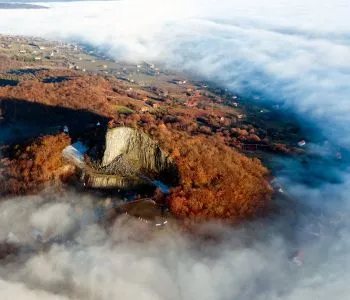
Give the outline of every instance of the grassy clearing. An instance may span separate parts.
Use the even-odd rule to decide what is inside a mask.
[[[126,106],[120,105],[115,105],[114,108],[115,111],[119,113],[127,114],[131,114],[135,113],[135,111],[131,109]]]

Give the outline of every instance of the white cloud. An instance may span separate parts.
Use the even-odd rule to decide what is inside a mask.
[[[201,230],[215,232],[223,239],[213,242],[194,239],[169,228],[150,239],[145,237],[147,232],[131,225],[132,220],[119,220],[108,235],[92,219],[87,223],[82,220],[83,227],[75,227],[73,233],[60,233],[61,239],[42,250],[34,239],[22,239],[20,233],[28,229],[28,218],[21,219],[23,209],[30,219],[35,218],[45,220],[51,216],[52,211],[72,221],[84,219],[84,213],[93,213],[91,202],[86,205],[70,196],[62,198],[58,197],[49,201],[30,199],[15,199],[0,203],[0,210],[6,214],[9,210],[18,228],[11,232],[19,235],[20,251],[17,255],[0,264],[0,283],[2,299],[84,299],[99,300],[120,298],[124,299],[161,300],[194,299],[240,299],[244,300],[279,299],[329,299],[330,296],[341,299],[350,292],[348,285],[349,271],[347,267],[349,256],[349,231],[346,225],[333,236],[331,229],[315,242],[310,241],[310,236],[296,236],[304,250],[305,264],[299,268],[287,260],[293,249],[282,235],[281,221],[258,223],[235,229],[230,229],[209,224]],[[72,211],[78,211],[79,215],[67,214],[67,206]],[[89,236],[93,232],[94,238],[85,243],[87,231]],[[35,208],[29,208],[27,202],[35,201]],[[11,229],[0,228],[3,236]],[[58,233],[51,232],[52,237]]]

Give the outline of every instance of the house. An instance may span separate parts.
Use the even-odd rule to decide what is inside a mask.
[[[306,141],[304,140],[302,140],[297,143],[298,147],[304,147],[306,145]]]
[[[187,99],[186,106],[189,107],[196,107],[198,104],[198,100],[192,98],[188,100]]]
[[[154,109],[159,109],[160,107],[161,106],[157,103],[153,103],[152,106]]]
[[[41,57],[34,57],[34,60],[38,61],[41,60]]]
[[[144,106],[139,110],[142,112],[148,112],[149,110],[150,109],[146,106]]]

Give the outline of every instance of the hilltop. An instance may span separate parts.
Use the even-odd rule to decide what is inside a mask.
[[[255,99],[247,99],[211,84],[194,80],[183,74],[176,74],[150,63],[129,64],[115,61],[100,54],[98,50],[92,50],[71,44],[48,42],[42,39],[3,36],[0,40],[2,44],[0,55],[5,57],[0,74],[0,90],[1,114],[4,130],[0,137],[6,156],[3,160],[3,176],[9,180],[2,190],[7,194],[18,194],[37,193],[48,184],[74,176],[75,171],[61,158],[62,150],[72,142],[83,141],[89,148],[86,159],[93,160],[92,152],[100,143],[106,129],[117,127],[130,127],[146,134],[158,144],[176,164],[177,180],[167,180],[172,187],[169,194],[158,196],[176,217],[200,220],[213,218],[234,221],[256,218],[266,213],[273,191],[269,183],[269,172],[259,159],[274,153],[293,155],[301,152],[294,146],[300,135],[300,128],[290,121],[284,121],[277,108],[263,106]],[[69,127],[69,132],[61,133],[64,126]]]

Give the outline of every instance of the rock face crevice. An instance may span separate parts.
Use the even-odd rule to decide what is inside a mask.
[[[148,178],[161,178],[168,182],[177,182],[177,169],[175,164],[171,158],[166,152],[162,150],[158,143],[145,133],[135,129],[127,127],[118,127],[107,130],[105,138],[105,145],[101,162],[97,170],[88,174],[84,174],[84,178],[88,178],[88,185],[102,188],[106,187],[127,188],[135,188],[138,182],[144,185]]]

